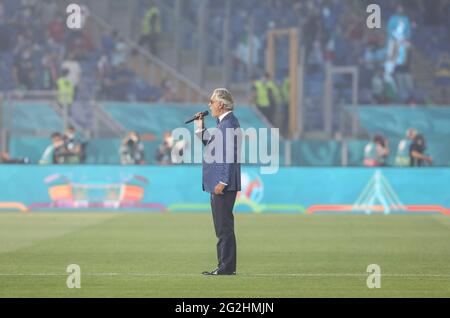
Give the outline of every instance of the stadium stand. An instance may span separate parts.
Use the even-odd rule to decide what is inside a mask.
[[[359,15],[371,1],[273,1],[247,0],[231,5],[230,38],[232,61],[231,76],[234,86],[239,85],[247,90],[251,76],[247,60],[250,40],[254,42],[253,72],[260,75],[265,69],[266,32],[272,28],[297,27],[300,31],[300,42],[305,51],[304,98],[305,108],[304,119],[306,136],[320,136],[314,140],[287,140],[282,142],[282,156],[286,142],[291,145],[292,165],[342,165],[343,143],[348,150],[347,161],[348,165],[360,165],[364,146],[372,134],[381,133],[389,138],[393,147],[397,139],[402,137],[412,123],[427,137],[430,151],[439,154],[435,164],[442,165],[449,164],[447,145],[438,138],[447,133],[448,113],[437,103],[448,104],[448,95],[441,98],[439,88],[434,85],[435,67],[450,50],[448,27],[449,1],[441,1],[439,18],[431,21],[426,3],[419,1],[408,2],[379,0],[383,14],[383,24],[388,27],[380,31],[369,31],[358,26],[365,21]],[[165,93],[163,85],[140,75],[138,53],[129,46],[125,40],[137,40],[143,19],[149,8],[149,1],[141,0],[130,1],[130,16],[135,26],[127,29],[115,19],[110,19],[110,30],[100,28],[97,22],[89,18],[89,10],[99,5],[86,1],[83,10],[87,17],[86,27],[81,31],[70,31],[65,28],[63,19],[56,14],[65,4],[54,1],[22,1],[4,0],[0,5],[4,13],[0,20],[0,88],[1,92],[36,90],[54,90],[64,64],[73,52],[81,70],[76,96],[70,115],[77,126],[88,132],[93,130],[95,116],[93,102],[101,101],[100,107],[117,127],[152,135],[155,140],[144,140],[148,162],[153,163],[154,152],[164,132],[180,125],[182,121],[196,111],[204,109],[200,104],[178,105],[165,105]],[[360,72],[359,95],[359,117],[363,139],[324,138],[324,88],[327,63],[337,66],[355,65]],[[14,102],[11,112],[7,102],[4,106],[3,127],[10,128],[9,153],[18,156],[28,156],[33,163],[49,141],[39,137],[43,132],[62,131],[62,114],[44,102]],[[223,27],[226,11],[225,1],[209,0],[205,40],[209,43],[204,63],[219,70],[224,61],[221,45],[224,39]],[[414,83],[411,94],[403,92],[398,78],[393,79],[399,91],[387,92],[386,58],[393,47],[413,60],[407,73]],[[182,1],[182,53],[186,56],[197,50],[200,40],[197,1]],[[173,39],[175,0],[155,2],[161,13],[161,50],[155,53],[161,61],[170,64],[165,58],[173,53],[173,46],[167,45]],[[350,77],[338,74],[334,79],[332,130],[334,136],[338,135],[343,120],[339,115],[351,101],[352,94]],[[119,135],[108,138],[90,137],[87,163],[118,163]],[[246,106],[247,100],[239,100],[238,113],[243,127],[267,127],[258,112]],[[288,44],[280,39],[276,57],[275,82],[280,86],[287,76]],[[401,2],[410,25],[405,36],[410,45],[393,36],[398,14],[397,7]],[[120,5],[103,2],[106,14],[120,14],[123,9]],[[204,88],[209,92],[209,85],[217,85],[208,72]],[[404,107],[422,104],[435,105],[424,108]],[[400,66],[409,58],[397,56]],[[183,65],[177,69],[182,75],[185,70]],[[378,116],[387,116],[382,120],[372,120]],[[251,28],[254,38],[248,39]],[[197,82],[196,76],[192,76],[192,82]]]

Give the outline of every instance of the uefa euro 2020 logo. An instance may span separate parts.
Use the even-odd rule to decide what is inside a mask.
[[[243,201],[249,201],[255,203],[259,203],[263,197],[264,187],[261,179],[258,174],[251,171],[244,171],[241,176],[241,190],[239,194],[238,200],[242,202]]]

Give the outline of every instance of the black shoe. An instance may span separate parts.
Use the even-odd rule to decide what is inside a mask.
[[[231,272],[223,271],[216,268],[216,269],[210,272],[206,271],[205,270],[202,274],[207,276],[212,275],[236,275],[236,273],[235,271]]]

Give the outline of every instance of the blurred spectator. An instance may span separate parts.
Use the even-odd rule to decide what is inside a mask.
[[[39,164],[57,164],[64,163],[65,151],[64,142],[63,138],[61,134],[57,132],[56,132],[51,135],[51,139],[52,143],[46,148],[39,161]]]
[[[134,100],[146,102],[153,102],[160,101],[162,97],[163,92],[159,87],[148,85],[142,78],[138,76],[134,76],[131,86],[131,90],[128,95],[128,100]],[[128,71],[132,73],[131,70]]]
[[[318,39],[316,39],[313,44],[312,50],[310,54],[309,55],[307,62],[308,68],[308,73],[312,74],[317,72],[320,71],[323,66],[325,61],[321,43]]]
[[[25,33],[20,32],[22,33],[18,33],[16,41],[12,51],[14,56],[17,57],[19,57],[26,49],[30,48],[32,43],[31,43],[30,39],[25,35]]]
[[[398,95],[402,103],[407,103],[412,101],[413,95],[414,85],[410,67],[411,63],[410,43],[406,41],[397,41],[398,49],[396,65],[395,70],[395,77],[398,90]]]
[[[389,39],[394,39],[398,41],[406,40],[410,39],[411,35],[411,23],[409,18],[405,15],[403,5],[399,4],[396,9],[396,13],[392,16],[390,18],[388,22],[388,35]]]
[[[384,77],[385,91],[385,95],[387,99],[387,102],[397,101],[397,87],[394,76],[394,72],[396,67],[398,48],[397,41],[390,41],[388,48],[387,58],[384,65]]]
[[[352,16],[348,24],[347,32],[346,33],[349,39],[350,39],[354,42],[358,42],[362,41],[364,33],[365,19],[359,16]]]
[[[82,30],[89,30],[90,28],[88,23],[90,14],[90,11],[88,7],[84,4],[83,3],[80,7],[81,15],[81,24]]]
[[[435,75],[435,80],[436,84],[440,87],[441,93],[442,103],[450,103],[450,92],[449,94],[450,86],[450,58],[448,52],[440,55],[436,68]]]
[[[67,80],[69,80],[73,87],[73,99],[75,99],[76,98],[77,90],[81,80],[81,76],[82,72],[80,64],[76,59],[76,57],[75,52],[70,52],[67,59],[62,63],[61,68],[67,70],[67,74],[66,76]]]
[[[104,54],[99,59],[97,63],[97,74],[100,79],[100,81],[103,81],[103,79],[107,74],[108,70],[110,69],[110,65],[109,61],[108,56]]]
[[[84,60],[87,58],[87,54],[91,49],[92,51],[92,44],[90,39],[86,33],[83,33],[73,38],[69,46],[69,50],[72,54],[72,60],[81,61],[79,60]]]
[[[262,40],[257,34],[255,30],[251,31],[250,21],[248,24],[247,22],[243,31],[240,35],[236,46],[232,55],[232,60],[234,72],[233,79],[240,81],[244,80],[248,78],[247,73],[252,69],[256,69],[260,63],[260,55],[261,49],[263,45]],[[245,21],[248,21],[246,12],[241,12],[242,16],[245,17]]]
[[[331,35],[326,43],[325,50],[325,54],[324,54],[326,62],[327,61],[331,61],[329,62],[334,63],[336,59],[336,37],[335,33],[331,33],[333,34]]]
[[[270,104],[269,93],[267,85],[268,78],[268,74],[266,74],[260,78],[262,79],[257,79],[255,78],[252,84],[252,90],[251,101],[262,113],[267,119],[271,118],[272,109]]]
[[[42,71],[41,78],[42,88],[47,90],[51,90],[56,86],[58,71],[57,59],[54,54],[46,53],[42,59],[42,66],[43,70]]]
[[[410,148],[416,135],[417,135],[417,131],[413,128],[409,128],[406,133],[406,136],[399,142],[396,155],[395,161],[395,165],[398,166],[410,166]]]
[[[141,28],[141,35],[138,43],[153,54],[156,55],[158,54],[158,48],[161,30],[161,17],[159,8],[155,5],[153,1],[151,1],[148,9],[145,13],[142,21]]]
[[[247,66],[251,63],[254,65],[258,65],[259,61],[259,55],[258,53],[262,46],[261,40],[253,33],[253,35],[250,34],[249,26],[246,26],[246,30],[241,36],[236,48],[235,52],[235,56],[239,58],[239,60]],[[250,42],[252,46],[252,54],[250,57]]]
[[[45,49],[47,53],[52,54],[53,54],[58,61],[62,61],[65,55],[65,47],[60,43],[54,41],[54,39],[47,34],[47,40],[45,44]]]
[[[372,78],[371,85],[373,97],[375,99],[376,103],[381,104],[385,103],[386,101],[384,90],[384,85],[383,72],[381,69],[377,69],[375,72],[374,76]]]
[[[373,140],[366,145],[364,149],[364,166],[370,167],[379,166],[386,166],[386,160],[389,154],[388,140],[381,135],[378,134],[374,136]]]
[[[36,71],[33,63],[32,56],[33,52],[31,48],[26,48],[15,60],[13,74],[16,85],[21,89],[32,90],[36,79]]]
[[[74,97],[75,91],[72,81],[71,82],[68,76],[69,76],[69,70],[65,69],[62,70],[62,75],[58,78],[57,83],[57,87],[58,95],[57,100],[60,106],[63,107],[67,105],[69,108],[69,110],[74,101]]]
[[[101,39],[103,53],[107,55],[110,59],[112,56],[112,54],[116,47],[118,40],[119,39],[117,30],[113,30],[112,32],[102,37],[102,41]]]
[[[107,74],[103,81],[103,89],[104,97],[108,98],[112,100],[125,101],[133,100],[133,84],[134,76],[133,72],[126,67],[125,63],[121,63],[118,67],[113,67],[109,70]]]
[[[140,142],[140,138],[137,132],[131,130],[123,140],[119,150],[121,164],[126,165],[140,165],[145,163],[144,148],[143,144]]]
[[[176,100],[176,95],[173,83],[168,79],[164,79],[161,85],[161,88],[163,92],[163,96],[161,100],[161,102],[175,102]]]
[[[126,63],[128,56],[128,47],[124,39],[120,37],[119,37],[115,44],[111,57],[111,62],[112,66],[117,66],[121,64]]]
[[[278,86],[274,81],[272,76],[268,73],[266,73],[266,85],[268,93],[269,101],[270,105],[269,110],[270,108],[270,115],[269,119],[275,127],[280,127],[281,123],[281,113],[282,101],[283,103],[281,92]]]
[[[424,165],[425,164],[432,164],[432,157],[430,156],[425,155],[426,145],[425,139],[423,135],[421,134],[417,134],[414,138],[412,143],[410,146],[410,165],[414,167],[419,167]]]
[[[321,28],[322,24],[321,23],[319,10],[312,6],[308,12],[308,16],[305,23],[303,27],[303,39],[305,47],[305,53],[306,59],[308,58],[312,48],[314,40],[318,38],[317,35],[321,32]],[[310,2],[307,4],[309,5],[312,3]]]
[[[361,78],[363,86],[365,83],[370,81],[371,76],[373,76],[378,68],[380,67],[383,62],[385,58],[385,50],[379,46],[378,42],[367,41],[365,49],[362,56],[359,61],[361,66],[360,73],[361,71]]]
[[[47,28],[49,36],[57,43],[62,43],[64,39],[65,33],[65,25],[63,15],[62,15],[58,13],[54,17],[52,21],[48,24]]]

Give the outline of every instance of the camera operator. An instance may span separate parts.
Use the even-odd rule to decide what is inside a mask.
[[[144,145],[140,142],[140,138],[137,132],[131,130],[123,140],[119,151],[121,164],[126,165],[130,165],[143,164],[145,163],[144,152]]]
[[[431,156],[429,156],[425,155],[426,145],[425,139],[423,135],[421,134],[417,134],[414,138],[409,150],[410,152],[410,165],[414,167],[418,167],[422,166],[426,164],[431,165],[433,160]]]

